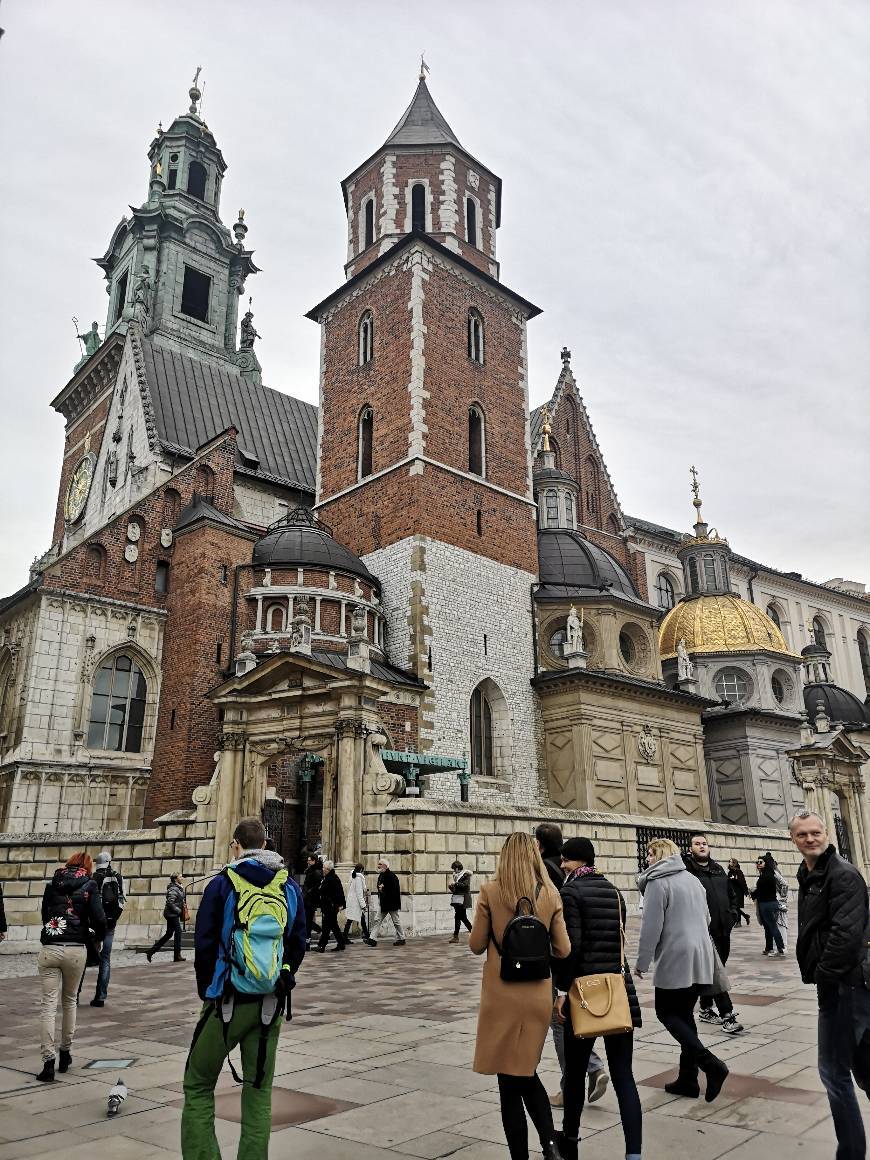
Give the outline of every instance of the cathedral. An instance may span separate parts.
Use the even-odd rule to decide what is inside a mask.
[[[777,831],[804,802],[823,813],[843,852],[866,870],[870,861],[870,810],[864,791],[870,756],[870,601],[863,585],[837,578],[821,585],[742,557],[704,520],[697,472],[687,475],[687,528],[673,530],[623,511],[572,369],[570,350],[562,349],[552,397],[530,408],[526,330],[541,310],[504,282],[498,257],[502,180],[464,147],[437,107],[422,74],[411,103],[385,142],[342,181],[348,259],[336,289],[307,313],[321,333],[318,406],[266,386],[245,286],[258,272],[242,210],[229,229],[220,216],[225,157],[200,113],[201,92],[194,81],[187,109],[150,142],[146,199],[116,226],[100,259],[109,300],[106,322],[84,335],[86,354],[50,404],[67,424],[52,542],[20,590],[0,601],[0,831],[8,834],[131,834],[162,819],[206,818],[219,862],[235,816],[260,812],[288,861],[318,843],[341,865],[391,852],[418,907],[418,931],[452,856],[476,854],[478,871],[489,871],[502,834],[541,816],[621,820],[640,835],[710,823],[742,833]]]

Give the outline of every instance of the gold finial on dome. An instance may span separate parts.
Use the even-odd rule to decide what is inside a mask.
[[[550,441],[550,436],[552,429],[549,407],[545,405],[542,412],[542,435],[541,452],[551,452]]]
[[[705,542],[718,543],[728,543],[720,537],[716,529],[710,529],[707,523],[703,520],[701,508],[702,504],[697,468],[693,465],[689,468],[692,479],[691,489],[693,494],[692,502],[696,512],[695,522],[693,527],[694,536],[685,535],[684,543],[701,543]]]

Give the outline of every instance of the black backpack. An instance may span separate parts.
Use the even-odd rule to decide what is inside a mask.
[[[509,921],[504,932],[501,947],[491,931],[491,937],[501,958],[500,977],[502,981],[511,982],[537,981],[550,978],[551,974],[550,941],[549,928],[535,915],[533,902],[525,895],[517,901],[514,918]],[[522,903],[528,903],[528,913],[522,913]]]
[[[120,916],[122,909],[119,879],[115,873],[110,871],[106,873],[102,880],[101,887],[101,899],[106,919],[115,920]]]

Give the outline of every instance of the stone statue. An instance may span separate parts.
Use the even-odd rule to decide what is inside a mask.
[[[567,644],[566,651],[570,653],[581,652],[584,650],[583,634],[583,620],[582,615],[578,615],[576,607],[572,604],[567,620]]]
[[[150,315],[150,301],[152,286],[150,278],[150,268],[145,264],[137,278],[133,293],[133,315],[140,326],[144,328]]]
[[[78,335],[85,347],[85,360],[94,354],[101,344],[101,339],[99,333],[98,322],[94,320],[90,331]]]
[[[253,312],[249,309],[244,315],[241,321],[240,328],[241,332],[240,339],[240,349],[252,349],[254,344],[255,339],[261,337],[255,328],[252,321],[253,317]]]
[[[678,681],[694,680],[695,670],[695,665],[691,660],[687,649],[685,639],[681,638],[677,646],[678,674]]]

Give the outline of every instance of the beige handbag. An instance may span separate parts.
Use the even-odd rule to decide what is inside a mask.
[[[606,973],[582,976],[574,979],[568,992],[568,997],[573,1035],[578,1038],[590,1038],[626,1033],[634,1030],[625,978],[624,934],[620,896],[615,889],[619,916],[621,969],[619,973]]]

